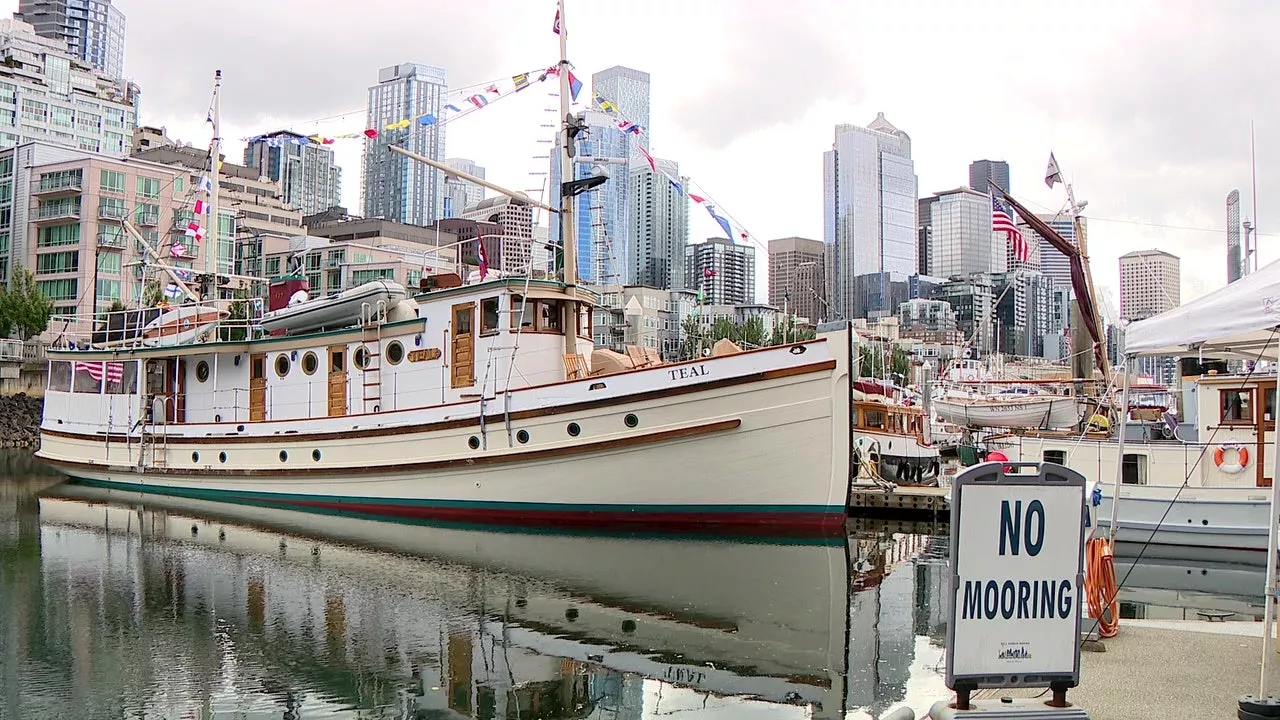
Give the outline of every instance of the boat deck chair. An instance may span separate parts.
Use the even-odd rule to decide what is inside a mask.
[[[588,368],[584,356],[580,353],[573,353],[571,354],[565,354],[563,358],[566,375],[566,380],[572,380],[585,378],[589,376]]]
[[[632,369],[638,369],[650,366],[652,364],[650,360],[646,355],[643,348],[632,345],[626,345],[626,353],[632,364]]]
[[[648,347],[644,347],[643,352],[644,356],[650,366],[655,366],[663,364],[663,361],[659,353],[656,348]]]

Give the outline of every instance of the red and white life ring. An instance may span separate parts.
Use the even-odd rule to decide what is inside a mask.
[[[1248,449],[1239,445],[1227,444],[1222,445],[1215,449],[1214,454],[1214,461],[1216,466],[1225,473],[1230,474],[1237,474],[1244,470],[1249,464],[1250,457]],[[1224,462],[1226,455],[1226,451],[1234,450],[1236,453],[1236,461],[1230,463]]]

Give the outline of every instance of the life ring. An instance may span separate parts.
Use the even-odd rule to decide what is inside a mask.
[[[1216,466],[1225,473],[1230,474],[1237,474],[1244,470],[1249,464],[1250,456],[1247,448],[1237,445],[1222,445],[1215,449],[1214,456],[1214,461]],[[1224,463],[1226,450],[1235,450],[1237,454],[1237,458],[1236,462],[1230,463]]]

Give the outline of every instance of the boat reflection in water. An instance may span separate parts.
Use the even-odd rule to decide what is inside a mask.
[[[39,498],[39,521],[0,535],[1,549],[25,543],[28,551],[0,564],[0,591],[14,610],[0,627],[7,705],[23,716],[148,717],[641,718],[677,712],[695,717],[875,718],[907,700],[919,707],[940,696],[945,562],[916,561],[931,553],[930,540],[884,531],[841,540],[791,543],[535,534],[397,524],[61,485]]]

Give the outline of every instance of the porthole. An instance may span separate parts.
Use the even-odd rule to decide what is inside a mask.
[[[281,462],[286,462],[288,459],[288,452],[282,449],[279,453],[279,458]]]
[[[530,438],[530,433],[526,430],[521,430],[517,432],[516,437],[517,441],[523,444],[528,442]]]
[[[302,361],[302,370],[307,376],[314,374],[318,368],[318,356],[313,352],[309,351],[304,354]]]
[[[581,429],[578,423],[569,423],[567,427],[567,432],[570,436],[575,437],[579,435],[581,431]]]
[[[622,631],[629,634],[635,632],[637,628],[637,625],[635,621],[631,619],[627,619],[622,622],[621,627]]]
[[[480,445],[480,439],[476,436],[471,436],[468,441],[468,445],[472,450],[479,449]]]
[[[227,459],[227,454],[224,450],[224,452],[220,452],[219,457],[219,461],[222,463],[226,463]]]
[[[321,451],[315,448],[312,453],[312,457],[314,461],[319,462],[322,456]]]
[[[242,425],[237,425],[236,428],[236,432],[244,432],[244,426]]]
[[[193,463],[198,463],[200,458],[200,456],[198,452],[192,452],[191,458]]]
[[[634,414],[627,414],[624,418],[624,424],[629,428],[634,428],[638,426],[639,422],[638,416]]]
[[[393,341],[387,346],[386,351],[387,361],[393,365],[399,364],[404,358],[404,348],[401,342],[397,341]]]
[[[369,366],[369,349],[362,345],[355,350],[355,352],[351,354],[351,362],[358,368],[363,370]]]
[[[196,366],[196,378],[199,383],[203,383],[207,381],[209,377],[210,371],[209,365],[207,361],[199,361]]]
[[[289,372],[291,364],[288,355],[282,354],[277,357],[275,364],[275,371],[278,376],[283,378],[287,376]]]

